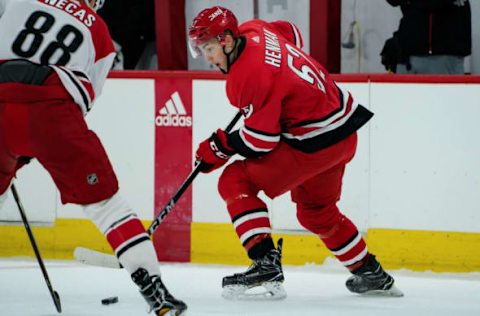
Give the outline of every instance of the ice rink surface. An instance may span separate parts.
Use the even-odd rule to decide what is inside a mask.
[[[282,301],[226,301],[221,296],[221,280],[224,275],[242,271],[247,267],[231,266],[183,264],[161,264],[163,279],[173,294],[187,303],[189,308],[185,316],[251,316],[330,315],[361,316],[383,315],[422,316],[426,315],[445,316],[453,316],[480,315],[480,273],[454,274],[432,273],[420,273],[400,270],[392,271],[392,275],[396,278],[397,285],[405,294],[403,298],[381,297],[363,297],[349,293],[343,284],[350,274],[335,263],[330,263],[320,266],[284,266],[286,280],[284,285],[289,297]],[[45,261],[53,287],[60,294],[63,311],[61,315],[70,316],[122,316],[147,315],[147,307],[127,273],[123,270],[87,266],[71,261]],[[58,315],[51,299],[40,269],[35,260],[4,259],[0,261],[0,316],[43,316]],[[117,304],[105,306],[101,305],[101,299],[117,295],[120,299]]]

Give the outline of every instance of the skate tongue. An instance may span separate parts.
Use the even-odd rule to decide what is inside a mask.
[[[279,238],[279,240],[277,242],[277,249],[280,254],[280,258],[282,254],[283,241],[283,238]]]
[[[285,291],[281,282],[264,282],[261,286],[257,286],[251,287],[244,285],[228,285],[223,288],[222,297],[228,300],[278,300],[285,299],[287,295]]]

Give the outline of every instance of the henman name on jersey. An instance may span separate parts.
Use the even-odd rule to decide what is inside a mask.
[[[83,23],[88,27],[92,26],[96,19],[94,15],[89,12],[85,8],[74,2],[69,1],[65,0],[42,0],[44,3],[56,8],[63,10]]]
[[[156,116],[155,121],[156,126],[175,127],[188,127],[192,126],[192,117],[188,115],[178,92],[179,91],[175,91],[171,96],[171,98],[166,102],[164,107],[159,110],[159,115]]]
[[[280,68],[281,64],[281,60],[282,54],[280,47],[279,41],[277,35],[271,32],[265,28],[263,28],[265,39],[265,63],[269,64],[275,67]]]

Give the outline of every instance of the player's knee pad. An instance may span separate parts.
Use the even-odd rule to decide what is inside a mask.
[[[241,161],[236,161],[225,168],[219,179],[218,186],[218,190],[221,196],[227,205],[227,208],[233,220],[235,218],[246,211],[257,209],[267,210],[264,202],[257,197],[258,189],[256,189],[251,184],[243,168],[243,165]]]
[[[238,195],[239,194],[244,194],[248,195],[253,196],[257,195],[259,189],[255,189],[250,182],[246,173],[244,169],[244,165],[242,161],[237,160],[231,164],[226,167],[223,171],[219,179],[218,184],[218,191],[222,198],[226,201],[230,198]]]

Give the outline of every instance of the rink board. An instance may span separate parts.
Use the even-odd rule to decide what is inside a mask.
[[[441,77],[415,76],[335,76],[340,84],[351,91],[357,100],[375,113],[374,119],[359,132],[359,143],[356,157],[347,167],[340,209],[352,219],[366,237],[370,248],[390,267],[443,271],[480,271],[480,216],[477,194],[480,188],[480,146],[477,139],[480,134],[479,118],[480,78],[475,76]],[[102,140],[119,179],[121,191],[142,219],[148,220],[163,207],[191,170],[193,152],[197,144],[217,128],[225,126],[232,118],[236,110],[229,106],[225,93],[223,77],[209,72],[188,73],[178,72],[112,73],[105,90],[86,120]],[[221,170],[199,176],[154,236],[160,260],[167,261],[235,264],[247,260],[229,221],[229,217],[217,192],[216,185]],[[58,193],[48,175],[36,162],[19,173],[18,187],[24,204],[31,220],[40,245],[47,258],[71,258],[73,248],[80,245],[107,251],[108,246],[101,235],[85,217],[78,206],[60,204]],[[267,199],[274,231],[285,238],[285,264],[321,263],[330,255],[318,238],[303,230],[295,218],[295,208],[287,194],[272,201]],[[0,256],[32,256],[23,228],[18,226],[18,214],[10,197],[0,213],[0,219],[9,223],[0,227]],[[168,121],[167,115],[176,117],[177,121]]]

